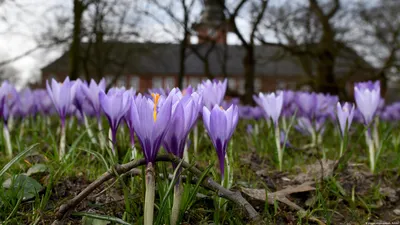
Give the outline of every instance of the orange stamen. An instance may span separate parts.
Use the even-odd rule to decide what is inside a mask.
[[[152,93],[151,96],[153,97],[154,103],[153,118],[155,122],[157,118],[157,106],[159,101],[160,95],[158,94]]]

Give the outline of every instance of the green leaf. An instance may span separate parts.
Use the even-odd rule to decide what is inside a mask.
[[[82,224],[87,225],[106,225],[111,223],[112,222],[119,224],[128,225],[130,225],[130,223],[128,223],[119,218],[114,217],[105,215],[101,215],[92,213],[82,212],[76,212],[71,214],[74,216],[82,216]]]
[[[82,217],[82,224],[85,225],[106,225],[110,224],[110,221],[97,219],[88,217],[87,216],[83,216],[85,217]]]
[[[8,179],[3,183],[3,187],[7,189],[10,189],[10,191],[18,191],[17,197],[22,197],[23,200],[26,200],[35,197],[38,193],[40,191],[43,189],[42,185],[39,183],[34,179],[23,174],[18,174]]]
[[[28,169],[27,173],[26,174],[27,176],[31,176],[33,174],[46,172],[48,169],[48,167],[46,165],[42,164],[36,164],[34,165]]]

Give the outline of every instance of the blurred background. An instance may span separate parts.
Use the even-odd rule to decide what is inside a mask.
[[[67,75],[72,79],[98,80],[105,76],[108,86],[127,86],[143,92],[150,88],[165,88],[195,86],[204,79],[219,79],[228,78],[228,95],[239,97],[246,103],[250,103],[255,92],[265,92],[283,89],[314,91],[338,95],[342,100],[352,100],[354,82],[370,80],[381,80],[382,94],[388,102],[399,100],[400,86],[399,72],[400,66],[400,0],[211,0],[0,0],[0,79],[10,81],[19,87],[44,88],[46,79],[53,78],[62,81]]]

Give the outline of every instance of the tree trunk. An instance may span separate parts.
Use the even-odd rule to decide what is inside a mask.
[[[209,61],[208,58],[205,58],[204,63],[204,70],[205,74],[208,79],[213,80],[214,78],[214,77],[211,73],[209,65]]]
[[[184,37],[180,44],[180,48],[179,67],[178,82],[178,86],[182,91],[182,88],[186,88],[187,87],[183,87],[183,81],[185,74],[185,64],[186,52],[187,46],[189,42],[189,36],[185,31]]]
[[[253,100],[254,88],[255,68],[254,49],[254,45],[250,45],[246,47],[246,54],[243,60],[243,62],[245,73],[245,92],[244,99],[243,99],[245,104],[252,104]]]
[[[75,79],[79,78],[80,68],[79,61],[80,63],[80,52],[81,48],[80,44],[81,40],[81,22],[83,14],[85,7],[81,0],[74,0],[73,3],[73,13],[74,15],[72,41],[70,48],[69,57],[70,55],[70,60],[69,67],[70,65],[69,75],[71,79]]]
[[[317,87],[316,87],[318,92],[330,94],[334,95],[338,95],[339,93],[339,88],[335,78],[334,67],[335,62],[335,58],[334,53],[329,52],[329,50],[325,50],[319,57],[318,70]]]
[[[382,98],[385,98],[387,90],[387,79],[386,75],[384,71],[381,71],[378,76],[378,78],[380,81],[381,94]]]

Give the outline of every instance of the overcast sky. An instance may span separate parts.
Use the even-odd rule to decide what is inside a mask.
[[[72,14],[72,0],[6,0],[0,7],[0,62],[20,55],[27,51],[36,47],[40,38],[40,34],[47,28],[55,25],[55,14],[67,16]],[[12,65],[20,71],[20,75],[25,82],[29,78],[38,78],[40,74],[40,68],[46,65],[60,56],[65,49],[65,45],[54,49],[37,51],[12,63]],[[168,41],[174,41],[174,38],[163,31],[164,27],[153,21],[150,21],[146,23],[147,31],[143,32],[144,39],[149,38],[153,41],[163,42]],[[238,19],[237,23],[242,32],[246,34],[250,31],[247,22],[243,19]],[[228,44],[240,43],[235,34],[228,34]],[[166,21],[166,27],[173,31],[176,29],[172,21],[169,25]],[[282,3],[282,1],[276,0],[272,4]],[[198,5],[195,15],[201,11]],[[273,41],[272,37],[268,40]],[[153,32],[150,34],[145,32]]]
[[[51,21],[54,21],[55,14],[72,15],[72,0],[12,0],[14,1],[5,0],[0,7],[0,62],[16,57],[36,47],[40,38],[40,34],[51,25]],[[56,49],[35,51],[35,52],[10,64],[19,70],[24,82],[29,79],[38,79],[40,72],[40,68],[46,65],[61,56],[65,49],[62,46]],[[174,33],[175,27],[173,23],[166,22],[164,27],[156,22],[149,20],[145,25],[148,30],[141,30],[143,38],[138,40],[148,40],[160,42],[174,42],[174,37],[162,31],[166,27]],[[246,22],[242,19],[238,19],[238,25],[242,32],[247,33],[249,29]],[[228,34],[228,44],[240,43],[235,34]],[[201,9],[199,4],[195,10],[194,14],[198,15]],[[192,41],[197,41],[194,36]]]

